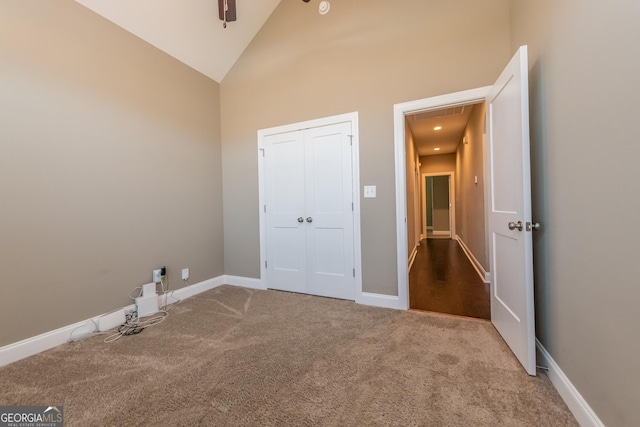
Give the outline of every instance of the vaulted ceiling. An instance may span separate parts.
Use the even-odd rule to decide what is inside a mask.
[[[237,0],[237,21],[229,23],[226,30],[218,17],[218,0],[76,0],[76,1],[154,46],[216,81],[220,83],[230,69],[277,6],[281,0]]]

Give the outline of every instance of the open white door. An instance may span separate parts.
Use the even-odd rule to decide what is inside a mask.
[[[490,258],[492,277],[491,302],[491,316],[493,324],[530,375],[536,375],[536,356],[535,349],[532,236],[529,137],[528,76],[527,46],[522,46],[490,90],[487,99],[487,152],[489,165],[490,183],[489,206]]]

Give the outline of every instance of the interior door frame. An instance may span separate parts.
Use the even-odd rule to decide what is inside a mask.
[[[455,171],[445,171],[447,172],[429,173],[421,173],[421,184],[423,188],[422,195],[422,205],[426,207],[427,191],[425,181],[427,177],[444,176],[449,176],[449,216],[450,234],[450,238],[454,239],[456,235],[455,218]],[[426,223],[427,213],[426,215],[426,208],[422,217],[422,224],[426,234],[427,232],[427,227]]]
[[[414,113],[485,102],[491,86],[477,88],[413,101],[394,105],[394,139],[396,195],[396,215],[398,286],[398,309],[409,310],[409,289],[408,250],[406,194],[406,187],[405,116]],[[485,182],[485,188],[491,188],[490,182],[486,180],[487,175],[487,158],[483,155]],[[487,196],[485,191],[485,201]]]
[[[358,111],[279,126],[258,130],[257,134],[258,158],[258,187],[259,195],[258,199],[260,252],[260,281],[263,289],[268,289],[267,276],[266,218],[265,211],[264,140],[265,136],[302,130],[347,122],[351,123],[352,178],[354,234],[355,298],[356,303],[363,295],[362,284],[361,237],[360,204],[359,155],[359,140]]]

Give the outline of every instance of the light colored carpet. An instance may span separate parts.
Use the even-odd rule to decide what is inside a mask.
[[[102,335],[67,344],[0,369],[0,405],[64,405],[66,426],[124,425],[175,426],[181,425],[244,426],[262,425],[399,426],[573,426],[577,424],[546,376],[528,377],[489,322],[425,313],[396,311],[357,305],[351,302],[272,291],[260,291],[223,286],[176,304],[167,320],[138,334],[105,345]]]

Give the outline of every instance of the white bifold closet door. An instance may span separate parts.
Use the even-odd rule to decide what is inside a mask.
[[[267,268],[267,288],[352,300],[355,299],[354,258],[354,227],[352,174],[351,123],[340,123],[313,128],[266,136],[264,140]]]

